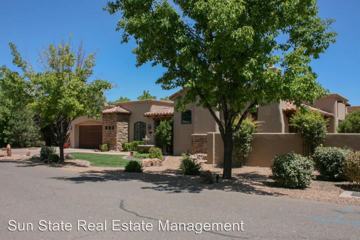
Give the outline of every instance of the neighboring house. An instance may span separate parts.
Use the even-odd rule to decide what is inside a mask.
[[[360,111],[360,106],[349,106],[347,109],[348,113],[350,113],[356,111]]]
[[[190,152],[194,153],[199,152],[207,153],[207,135],[211,132],[218,132],[218,127],[215,121],[207,109],[197,106],[194,104],[190,104],[184,112],[175,112],[174,117],[174,148],[173,150],[176,155],[183,153]],[[259,107],[256,113],[252,114],[253,117],[258,123],[257,133],[289,133],[294,132],[289,123],[291,116],[296,112],[297,108],[293,103],[282,101],[281,102]],[[316,111],[322,114],[328,121],[328,133],[336,133],[338,125],[344,119],[348,112],[347,110],[349,106],[348,100],[338,94],[331,94],[319,99],[311,106],[303,104],[303,106],[313,111]],[[179,91],[171,96],[170,99],[176,102],[179,97],[185,92],[183,91]]]
[[[70,130],[70,146],[74,148],[98,148],[100,144],[108,144],[111,150],[122,150],[122,144],[130,141],[147,139],[147,144],[155,144],[155,136],[154,132],[156,127],[162,119],[170,119],[173,117],[174,109],[172,101],[154,100],[145,100],[143,101],[133,101],[121,103],[116,106],[110,107],[106,109],[102,112],[102,118],[97,120],[81,117],[73,121]]]
[[[255,120],[259,122],[259,127],[256,132],[271,133],[288,133],[294,132],[290,126],[289,121],[292,115],[296,112],[297,108],[294,104],[284,101],[279,102],[281,103],[270,104],[265,106],[259,107],[256,115]],[[347,109],[350,106],[347,99],[343,97],[338,94],[330,94],[323,97],[318,100],[311,106],[303,104],[304,107],[314,111],[318,112],[324,116],[328,121],[328,133],[336,133],[339,123],[344,120],[347,114],[348,114]]]

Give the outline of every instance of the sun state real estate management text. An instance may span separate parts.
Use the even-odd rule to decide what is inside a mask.
[[[164,232],[193,232],[197,234],[200,234],[204,232],[244,232],[244,221],[234,222],[171,222],[168,220],[158,220],[156,224],[152,222],[140,221],[133,221],[109,220],[104,220],[100,222],[91,222],[84,220],[77,220],[76,223],[61,221],[40,220],[36,223],[30,222],[21,222],[13,219],[8,221],[7,229],[12,232],[33,232],[37,231],[44,232],[70,232],[74,231],[81,232],[105,232],[109,231],[114,232],[151,232],[155,231]]]

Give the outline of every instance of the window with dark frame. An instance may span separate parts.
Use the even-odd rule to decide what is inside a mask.
[[[181,124],[192,124],[192,112],[191,110],[187,110],[181,113]]]

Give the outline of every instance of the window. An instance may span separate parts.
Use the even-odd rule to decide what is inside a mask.
[[[144,137],[145,139],[146,131],[146,123],[144,122],[139,121],[134,124],[134,140],[137,141],[143,141]]]
[[[181,113],[181,123],[184,124],[191,124],[192,122],[192,112],[191,110],[187,110]]]

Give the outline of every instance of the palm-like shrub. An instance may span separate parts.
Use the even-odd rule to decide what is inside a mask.
[[[345,175],[344,174],[344,166],[347,155],[351,152],[350,150],[334,147],[317,147],[312,157],[316,165],[316,169],[320,172],[321,176],[325,177],[326,179],[335,180],[339,180],[344,179]]]
[[[201,167],[199,163],[198,163],[194,160],[189,157],[191,156],[185,155],[184,154],[180,167],[180,169],[184,175],[199,175]]]
[[[301,156],[301,155],[293,153],[289,153],[283,155],[277,156],[274,161],[272,168],[272,172],[274,180],[280,185],[284,187],[291,188],[298,188],[302,189],[308,187],[310,184],[313,171],[313,162],[309,158]]]

